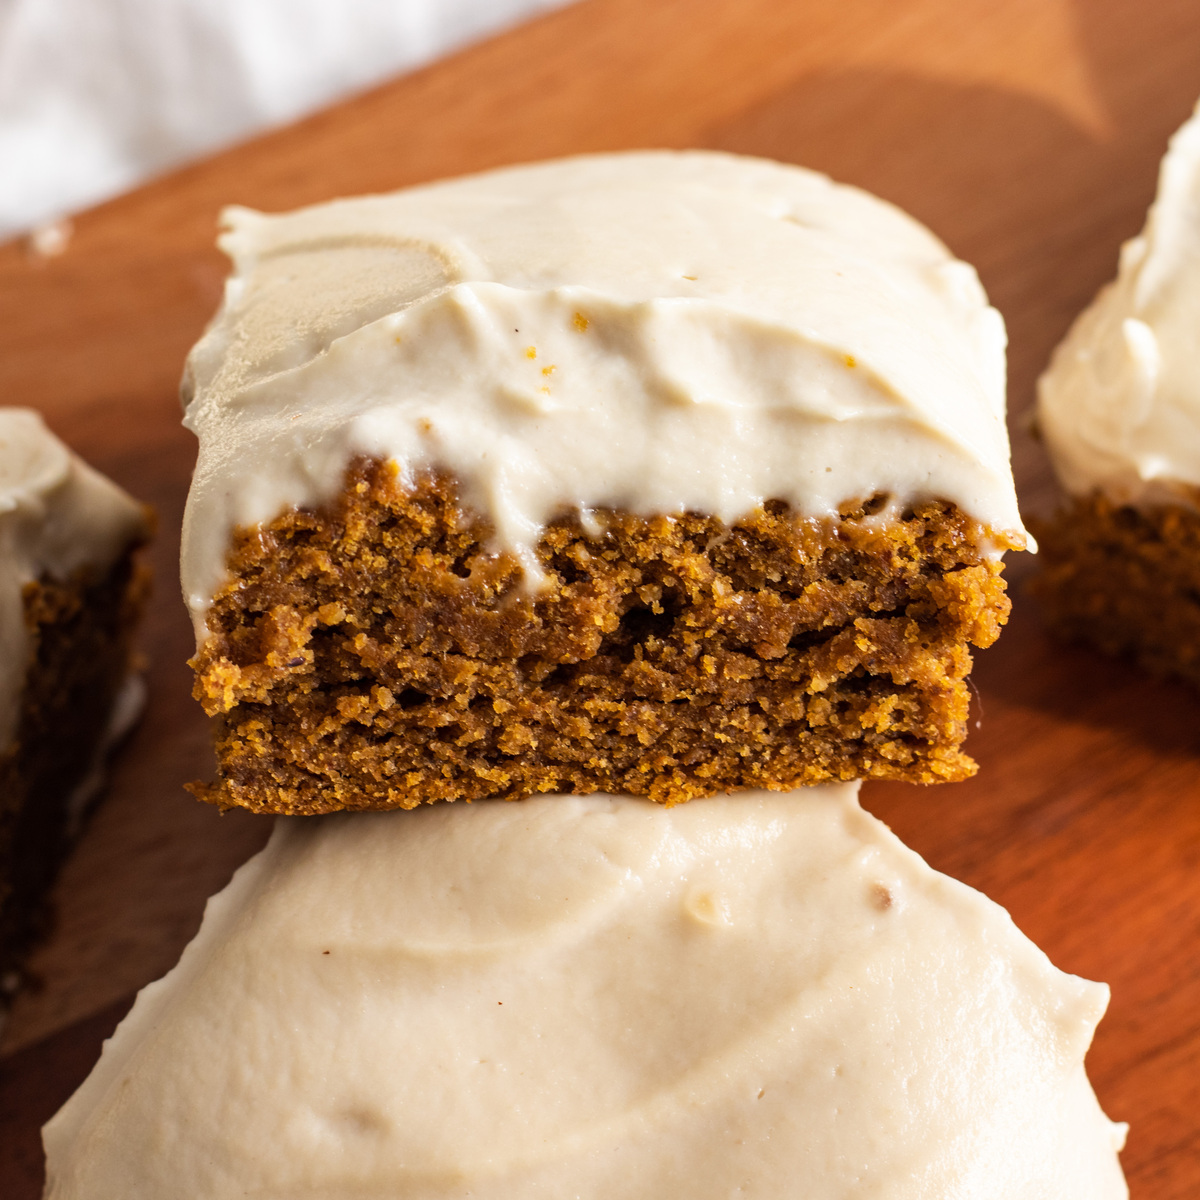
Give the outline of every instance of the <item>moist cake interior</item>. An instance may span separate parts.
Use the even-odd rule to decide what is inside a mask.
[[[41,935],[50,917],[44,896],[68,846],[72,826],[106,741],[117,695],[129,675],[132,632],[148,591],[149,569],[135,561],[133,545],[106,571],[84,568],[62,582],[48,576],[26,585],[22,594],[30,654],[15,743],[0,756],[0,977],[8,990],[17,985],[19,965],[32,942]]]
[[[1089,497],[1072,497],[1055,519],[1037,526],[1040,572],[1031,585],[1042,605],[1046,621],[1059,636],[1090,643],[1111,654],[1129,654],[1156,674],[1180,677],[1200,686],[1200,511],[1182,504],[1122,505],[1097,492]]]
[[[548,586],[531,594],[514,557],[493,553],[488,522],[463,508],[452,478],[431,472],[405,482],[394,464],[359,459],[335,502],[317,511],[291,511],[263,528],[238,530],[228,560],[230,578],[207,612],[208,635],[196,660],[196,694],[217,724],[218,777],[192,790],[213,803],[270,812],[310,813],[546,792],[623,792],[669,803],[744,787],[784,788],[861,776],[927,782],[963,779],[976,769],[961,749],[968,709],[969,645],[989,646],[1009,613],[997,550],[1011,546],[948,503],[929,503],[895,514],[882,496],[844,508],[839,519],[805,520],[774,501],[732,526],[701,514],[644,517],[617,510],[563,517],[547,525],[537,549]]]

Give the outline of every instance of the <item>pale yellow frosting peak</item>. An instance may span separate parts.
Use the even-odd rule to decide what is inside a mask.
[[[1079,317],[1057,350],[1039,384],[1038,422],[1063,487],[1073,495],[1099,489],[1119,502],[1187,500],[1200,485],[1200,187],[1200,110],[1174,134],[1161,167],[1157,195],[1142,232],[1123,246],[1116,280],[1105,287]]]

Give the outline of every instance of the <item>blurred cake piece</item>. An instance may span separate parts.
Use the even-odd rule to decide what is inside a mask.
[[[268,846],[209,904],[201,930],[171,974],[143,991],[86,1082],[45,1129],[49,1200],[157,1200],[185,1188],[188,1198],[401,1196],[409,1200],[523,1200],[534,1195],[597,1200],[871,1198],[888,1200],[1119,1200],[1127,1195],[1117,1156],[1125,1130],[1105,1119],[1085,1075],[1084,1056],[1107,1002],[1107,988],[1058,972],[995,903],[932,869],[857,805],[855,784],[786,794],[757,792],[663,808],[629,797],[551,797],[279,821]]]
[[[1041,573],[1036,586],[1052,627],[1065,636],[1087,640],[1112,653],[1131,653],[1152,670],[1200,683],[1200,178],[1200,116],[1195,115],[1173,136],[1160,173],[1158,193],[1142,233],[1122,247],[1118,276],[1077,320],[1040,381],[1037,421],[1068,499],[1053,521],[1038,529]]]
[[[0,408],[0,977],[9,991],[19,979],[16,966],[44,920],[43,897],[67,845],[70,831],[96,787],[103,752],[121,725],[128,725],[137,703],[131,684],[131,635],[145,595],[147,576],[134,554],[149,534],[149,511],[73,455],[46,427],[37,413],[22,408]]]
[[[223,307],[188,362],[186,419],[201,441],[184,527],[183,578],[198,637],[196,696],[218,720],[218,778],[198,793],[220,805],[296,814],[545,792],[627,792],[669,803],[743,787],[779,788],[865,776],[928,782],[964,778],[970,645],[988,646],[1007,615],[1000,556],[1025,542],[1012,484],[1004,416],[1004,327],[973,272],[912,219],[873,197],[796,167],[714,153],[645,152],[565,159],[273,216],[231,209],[221,243],[235,264]]]

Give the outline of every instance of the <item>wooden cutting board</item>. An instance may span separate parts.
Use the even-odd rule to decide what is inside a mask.
[[[1036,511],[1053,501],[1048,467],[1020,424],[1038,372],[1069,321],[1114,269],[1119,243],[1140,227],[1166,140],[1200,93],[1200,0],[588,0],[315,117],[165,178],[77,219],[64,253],[47,258],[23,243],[0,247],[0,397],[40,408],[60,435],[158,511],[157,590],[144,639],[149,665],[149,710],[116,762],[109,790],[60,880],[57,933],[34,959],[41,986],[18,999],[0,1051],[0,1196],[20,1200],[41,1194],[36,1129],[82,1078],[134,990],[167,969],[198,925],[204,900],[265,839],[268,822],[241,813],[223,817],[185,796],[180,785],[207,772],[206,726],[189,696],[190,631],[176,588],[178,529],[194,449],[174,399],[182,358],[218,301],[225,266],[211,246],[218,207],[230,201],[275,209],[517,161],[581,151],[649,146],[705,146],[764,155],[819,168],[903,205],[976,266],[1009,325],[1015,464],[1023,505]],[[936,789],[869,784],[863,800],[934,865],[987,891],[1063,968],[1112,983],[1114,1000],[1088,1061],[1108,1113],[1133,1125],[1124,1161],[1135,1196],[1163,1200],[1200,1193],[1200,697],[1089,653],[1047,642],[1021,585],[1033,562],[1012,561],[1016,612],[999,645],[979,658],[971,750],[982,766],[975,781]]]

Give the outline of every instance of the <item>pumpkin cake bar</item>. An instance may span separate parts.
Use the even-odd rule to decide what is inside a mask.
[[[1084,1059],[1109,989],[1059,971],[994,902],[934,870],[858,806],[855,782],[784,793],[752,791],[664,809],[633,797],[563,796],[277,821],[269,843],[206,907],[202,926],[173,971],[141,992],[86,1081],[44,1129],[48,1200],[163,1200],[220,1200],[233,1196],[509,1200],[551,1196],[590,1200],[780,1200],[849,1200],[1129,1200],[1118,1157],[1127,1129],[1105,1118],[1085,1074]]]
[[[1200,320],[1200,112],[1175,133],[1161,168],[1158,193],[1142,233],[1123,246],[1118,276],[1080,316],[1054,356],[1039,385],[1038,424],[1068,499],[1039,532],[1043,561],[1036,587],[1052,629],[1067,637],[1088,641],[1111,653],[1130,653],[1156,673],[1178,676],[1200,686],[1200,366],[1196,352],[1196,330]]]
[[[149,533],[149,512],[73,455],[30,409],[0,408],[0,980],[5,994],[17,986],[20,960],[46,921],[44,896],[88,799],[95,793],[103,753],[137,712],[137,690],[131,681],[131,636],[146,593],[148,573],[134,555]]]
[[[669,804],[718,792],[871,777],[928,782],[961,779],[975,770],[964,751],[971,646],[990,645],[1007,615],[1000,556],[1026,543],[1013,491],[1004,418],[1004,330],[971,269],[898,209],[804,169],[708,152],[643,152],[565,159],[273,216],[229,209],[221,244],[235,264],[222,309],[190,357],[183,397],[201,447],[184,526],[183,584],[197,630],[196,695],[216,720],[217,778],[194,789],[219,806],[298,814],[546,792],[636,794]]]

